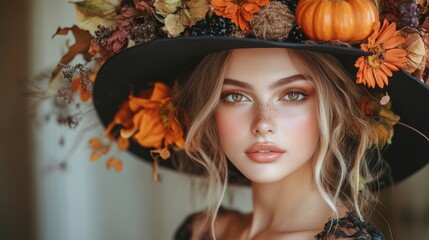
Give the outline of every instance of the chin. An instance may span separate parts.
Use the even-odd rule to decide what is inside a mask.
[[[290,169],[280,168],[277,166],[271,166],[267,167],[263,166],[265,167],[259,167],[255,169],[250,170],[248,169],[241,171],[243,169],[239,169],[243,174],[245,176],[253,183],[258,183],[262,184],[273,183],[280,181],[290,175],[293,171]]]

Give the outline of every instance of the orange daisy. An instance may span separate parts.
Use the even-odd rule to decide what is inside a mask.
[[[381,88],[388,84],[388,77],[392,77],[392,71],[398,71],[407,60],[407,51],[403,49],[398,48],[398,46],[405,42],[405,38],[400,35],[399,31],[396,31],[396,24],[394,23],[389,24],[388,20],[384,20],[383,25],[380,30],[380,23],[378,22],[373,25],[373,32],[366,43],[361,44],[361,49],[365,51],[373,53],[372,55],[359,57],[355,63],[355,67],[359,69],[357,73],[357,83],[362,83],[369,87],[374,88],[376,84]]]
[[[252,18],[254,14],[260,12],[260,7],[270,5],[269,0],[211,0],[211,4],[213,5],[214,11],[218,16],[222,16],[229,19],[238,26],[239,26],[241,30],[245,31],[249,31],[249,22]]]

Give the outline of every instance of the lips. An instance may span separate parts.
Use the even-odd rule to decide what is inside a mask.
[[[271,143],[256,143],[244,151],[249,159],[255,162],[262,163],[268,163],[273,162],[279,159],[285,152],[286,151],[280,148],[275,144]]]

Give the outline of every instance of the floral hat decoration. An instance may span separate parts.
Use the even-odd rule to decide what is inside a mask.
[[[422,0],[256,0],[85,0],[73,3],[77,11],[78,25],[66,28],[59,28],[54,36],[72,32],[77,41],[62,58],[51,76],[63,75],[68,85],[58,90],[58,97],[69,103],[75,101],[88,103],[92,101],[105,129],[104,138],[92,138],[89,143],[93,151],[90,157],[93,161],[107,157],[112,144],[123,150],[129,150],[143,159],[153,162],[153,177],[158,180],[157,165],[177,168],[176,150],[184,147],[184,133],[175,112],[171,97],[173,84],[187,71],[192,70],[196,63],[209,53],[240,48],[282,48],[301,49],[329,53],[338,59],[351,74],[356,76],[356,83],[366,86],[373,97],[362,99],[361,108],[378,137],[377,142],[382,150],[382,157],[389,163],[394,182],[407,178],[429,162],[429,85],[429,1]],[[115,157],[109,157],[106,162],[107,167],[121,171],[124,162]],[[68,64],[80,53],[86,62],[72,66]]]

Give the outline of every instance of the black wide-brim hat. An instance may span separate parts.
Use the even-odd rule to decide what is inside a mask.
[[[354,76],[357,70],[354,66],[356,58],[370,54],[357,48],[346,47],[323,44],[312,44],[296,43],[261,40],[253,38],[242,38],[199,36],[201,37],[181,37],[160,39],[126,49],[109,59],[99,70],[93,89],[93,99],[96,110],[105,127],[112,121],[121,104],[127,100],[132,86],[142,86],[155,81],[161,81],[171,85],[183,73],[183,69],[192,69],[205,56],[210,53],[234,49],[247,48],[286,48],[298,50],[305,50],[328,53],[336,57],[349,73]],[[419,80],[401,70],[390,76],[388,86],[381,90],[389,93],[392,104],[392,111],[401,117],[401,124],[394,125],[394,136],[390,145],[383,150],[382,157],[390,166],[393,182],[398,182],[408,177],[426,165],[429,160],[429,142],[427,138],[429,134],[429,87]],[[144,148],[131,140],[130,151],[144,160],[151,161],[150,149]],[[170,168],[175,168],[175,164],[168,160],[158,162],[163,166]],[[387,175],[379,180],[382,187],[391,184]]]

